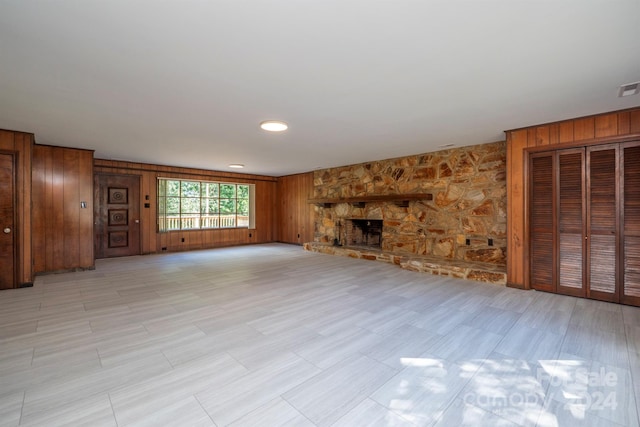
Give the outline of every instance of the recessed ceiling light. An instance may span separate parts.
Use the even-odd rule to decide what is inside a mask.
[[[260,123],[260,127],[264,130],[272,132],[280,132],[285,130],[289,128],[286,122],[273,120],[267,120],[269,121],[264,121]]]
[[[633,95],[640,93],[640,82],[633,82],[635,83],[631,83],[620,86],[618,93],[618,97],[623,97]]]
[[[232,168],[240,169],[245,167],[244,166],[243,164],[231,164],[227,167]]]

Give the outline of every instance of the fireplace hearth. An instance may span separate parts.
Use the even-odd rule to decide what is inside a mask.
[[[372,248],[381,248],[382,238],[383,220],[375,219],[346,219],[345,224],[345,246],[356,246]]]

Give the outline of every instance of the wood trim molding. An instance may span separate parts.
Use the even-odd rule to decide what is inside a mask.
[[[581,123],[585,121],[589,121],[594,120],[594,125],[596,119],[603,119],[613,115],[621,115],[625,116],[630,115],[633,117],[625,117],[625,123],[625,128],[634,131],[638,126],[636,122],[638,117],[636,116],[640,115],[640,106],[639,106],[618,110],[594,114],[575,118],[535,124],[537,125],[527,126],[504,130],[505,133],[524,130],[528,130],[536,128],[546,127],[550,128],[568,124]],[[624,131],[625,129],[618,128],[618,133],[629,133]],[[629,119],[634,122],[635,126],[626,123]],[[611,133],[612,136],[616,134]]]
[[[634,133],[634,134],[612,137],[605,137],[564,143],[553,145],[549,145],[528,147],[523,150],[527,153],[534,153],[538,152],[551,151],[581,147],[586,147],[594,145],[599,145],[611,143],[622,143],[640,140],[640,133]]]
[[[229,180],[259,181],[274,182],[278,181],[276,177],[229,172],[179,167],[167,166],[143,163],[119,161],[95,158],[94,165],[97,170],[114,169],[125,169],[129,171],[146,172],[155,172],[157,177],[165,177],[172,178],[178,175],[199,177],[200,176],[206,176],[212,179]]]

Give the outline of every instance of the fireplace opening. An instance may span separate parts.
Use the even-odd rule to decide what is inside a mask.
[[[383,220],[365,219],[347,219],[345,225],[345,233],[346,237],[345,246],[361,246],[375,248],[381,248],[383,223]]]

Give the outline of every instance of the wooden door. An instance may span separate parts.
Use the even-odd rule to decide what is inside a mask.
[[[621,144],[606,144],[589,147],[530,154],[529,217],[530,284],[533,289],[640,306],[640,141]]]
[[[617,269],[618,237],[618,223],[619,213],[618,208],[619,194],[617,177],[619,176],[618,161],[618,145],[607,145],[587,148],[587,174],[586,178],[588,213],[586,241],[587,257],[586,273],[587,277],[587,294],[590,298],[614,302],[619,302]]]
[[[140,177],[135,175],[124,175],[96,174],[94,182],[94,196],[95,248],[96,258],[103,258],[136,255],[140,255]]]
[[[583,274],[585,258],[584,252],[585,222],[585,192],[584,177],[585,157],[584,148],[557,151],[558,180],[557,184],[558,212],[557,224],[558,236],[558,269],[557,292],[561,294],[585,297],[586,293],[585,279]]]
[[[0,153],[0,289],[7,289],[14,288],[16,283],[15,277],[16,269],[15,204],[15,182],[14,155]]]
[[[623,170],[620,174],[623,178],[622,187],[620,191],[622,195],[622,215],[621,240],[620,250],[622,254],[619,266],[622,276],[621,281],[622,285],[621,302],[634,305],[640,306],[640,141],[622,145],[621,153],[622,157],[621,164]]]
[[[530,205],[529,223],[530,229],[530,284],[533,289],[552,292],[556,292],[556,262],[557,256],[555,243],[555,218],[556,202],[554,188],[555,175],[554,170],[554,153],[531,154],[530,161],[530,191],[529,195]]]
[[[530,284],[533,289],[575,296],[585,296],[586,292],[585,282],[583,274],[584,266],[585,205],[584,198],[584,149],[569,149],[558,151],[532,154],[530,158],[530,252],[531,256],[530,271]]]

